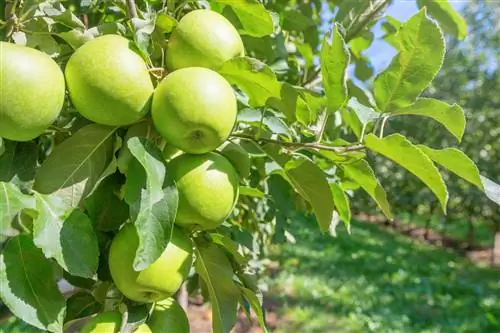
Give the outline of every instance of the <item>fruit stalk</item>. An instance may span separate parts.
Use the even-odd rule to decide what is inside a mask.
[[[250,140],[257,142],[262,142],[276,144],[286,147],[305,148],[309,148],[323,150],[331,151],[337,153],[347,153],[347,152],[363,150],[365,149],[364,145],[359,144],[355,144],[346,146],[329,146],[317,143],[307,143],[293,142],[289,142],[278,140],[263,138],[257,139],[250,135],[242,134],[232,134],[231,136],[245,139]]]

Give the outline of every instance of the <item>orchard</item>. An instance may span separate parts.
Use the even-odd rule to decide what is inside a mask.
[[[48,332],[189,332],[189,319],[177,299],[182,290],[210,304],[213,332],[231,332],[239,310],[257,317],[263,331],[267,331],[259,280],[268,246],[293,234],[290,224],[294,210],[314,215],[317,224],[308,228],[334,236],[337,228],[351,228],[351,203],[364,191],[390,221],[394,216],[386,193],[373,170],[373,155],[393,161],[431,190],[445,214],[449,197],[440,169],[448,170],[476,187],[494,202],[500,204],[500,187],[480,173],[473,161],[455,146],[427,146],[425,142],[414,142],[397,132],[385,133],[386,126],[394,118],[414,116],[411,126],[419,127],[419,116],[435,121],[459,143],[465,134],[466,120],[461,106],[421,96],[441,68],[446,52],[445,36],[465,37],[464,21],[447,1],[415,0],[419,10],[404,23],[383,14],[391,0],[344,1],[172,0],[70,0],[66,1],[8,0],[1,2],[0,41],[0,299],[12,315],[34,327]],[[375,39],[373,29],[381,23],[385,39],[397,52],[387,68],[375,75],[370,60],[363,53]],[[60,291],[61,280],[73,287],[71,294]]]

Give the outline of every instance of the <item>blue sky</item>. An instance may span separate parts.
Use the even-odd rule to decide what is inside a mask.
[[[388,65],[395,54],[395,50],[383,40],[379,40],[378,37],[382,36],[383,32],[380,28],[380,24],[378,24],[375,31],[375,39],[371,47],[364,51],[364,54],[368,56],[375,68],[375,72],[377,73],[384,69]],[[415,0],[397,0],[387,9],[386,14],[392,16],[401,21],[405,21],[418,11]],[[462,9],[469,1],[456,1],[450,0],[451,5],[458,10]]]

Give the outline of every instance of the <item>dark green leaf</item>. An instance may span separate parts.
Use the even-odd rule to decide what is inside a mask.
[[[409,141],[403,136],[399,134],[393,134],[381,139],[372,134],[368,134],[365,138],[364,142],[367,148],[384,156],[392,160],[412,173],[428,186],[440,201],[443,211],[446,212],[446,208],[448,197],[448,191],[441,175],[431,159],[423,152]]]
[[[268,331],[267,327],[266,326],[263,306],[262,304],[262,300],[259,300],[259,298],[255,293],[255,292],[247,288],[239,286],[241,287],[239,287],[243,295],[243,296],[250,305],[258,319],[261,328],[262,328],[263,332],[267,333]]]
[[[93,296],[87,292],[81,291],[69,297],[66,304],[67,309],[66,310],[65,323],[67,323],[78,319],[87,317],[92,315],[101,311],[103,307],[103,305],[97,302]]]
[[[63,321],[65,312],[65,300],[57,288],[51,262],[44,257],[42,252],[34,245],[30,235],[19,235],[9,240],[3,249],[0,258],[0,299],[5,303],[15,316],[38,328],[58,333],[62,332]]]
[[[328,102],[328,112],[334,112],[342,107],[347,98],[346,72],[350,61],[350,53],[339,30],[339,26],[335,23],[332,35],[332,42],[329,41],[331,35],[327,34],[324,38],[320,55],[322,79]]]
[[[376,77],[374,84],[374,94],[377,105],[382,112],[390,112],[407,106],[413,103],[416,99],[429,84],[437,73],[441,66],[443,61],[445,49],[444,39],[441,30],[435,22],[427,18],[425,10],[419,12],[402,25],[398,33],[399,48],[399,52],[392,61],[389,67]]]
[[[264,5],[257,0],[243,0],[239,1],[229,0],[213,0],[214,3],[230,6],[238,18],[242,28],[240,31],[241,33],[255,37],[263,37],[272,34],[274,30],[274,26],[272,18],[269,12],[265,9]]]
[[[301,32],[312,26],[316,25],[312,18],[305,15],[298,10],[294,9],[288,9],[281,14],[282,18],[282,29],[289,31],[296,31]]]
[[[213,233],[210,236],[213,242],[218,244],[225,248],[232,257],[237,264],[240,265],[244,265],[246,264],[248,260],[242,255],[238,249],[238,244],[233,241],[232,239],[225,235]]]
[[[447,33],[451,34],[461,40],[465,38],[467,34],[467,24],[465,20],[454,8],[449,1],[445,0],[438,1],[434,0],[417,0],[417,4],[419,8],[426,7],[429,14],[438,21],[443,30]]]
[[[196,261],[195,265],[196,271],[204,281],[208,290],[209,295],[212,308],[212,328],[214,333],[225,333],[230,331],[233,327],[236,321],[236,312],[237,308],[239,291],[235,284],[234,285],[232,266],[223,250],[217,245],[213,243],[206,246],[196,246]]]
[[[455,148],[447,148],[439,150],[436,150],[423,145],[416,146],[421,150],[435,162],[467,181],[478,187],[479,189],[483,190],[483,185],[481,181],[479,170],[473,161],[463,152]]]
[[[34,220],[33,238],[37,247],[41,248],[47,258],[54,258],[62,268],[71,274],[77,276],[90,278],[97,272],[99,252],[97,237],[88,216],[77,209],[68,209],[61,199],[56,196],[49,196],[36,194],[36,209],[38,212]]]
[[[63,199],[64,203],[72,207],[76,207],[92,192],[106,167],[110,163],[113,153],[113,134],[116,128],[102,126],[95,124],[91,124],[81,129],[57,146],[37,171],[35,178],[34,189],[40,193],[45,194],[54,194]]]
[[[4,153],[0,157],[0,181],[9,182],[20,186],[29,185],[33,181],[37,164],[38,152],[38,148],[36,144],[32,142],[26,142],[20,143],[9,141],[4,141]]]
[[[391,115],[416,115],[431,118],[443,125],[450,133],[456,137],[459,142],[460,142],[465,131],[466,121],[464,113],[461,107],[456,104],[450,105],[444,102],[435,99],[425,98],[419,98],[415,103],[407,107],[392,112]]]

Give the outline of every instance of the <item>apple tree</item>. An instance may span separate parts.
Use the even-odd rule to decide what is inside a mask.
[[[499,186],[483,178],[470,158],[452,145],[428,147],[399,133],[384,134],[387,122],[410,115],[434,120],[459,143],[465,131],[465,116],[459,105],[420,96],[439,71],[445,55],[445,33],[463,38],[467,30],[463,20],[447,1],[416,0],[416,13],[404,23],[384,14],[390,0],[343,1],[171,0],[70,0],[66,1],[8,0],[1,4],[0,81],[0,223],[0,299],[12,314],[31,325],[53,333],[79,329],[83,332],[189,332],[189,323],[183,309],[174,299],[180,288],[199,295],[212,306],[213,332],[229,332],[236,322],[237,311],[254,312],[265,332],[265,316],[258,284],[259,266],[254,263],[266,255],[266,246],[294,234],[288,224],[297,210],[315,215],[318,224],[310,227],[333,235],[341,221],[348,230],[351,218],[350,202],[364,191],[390,220],[393,215],[385,190],[373,170],[373,154],[390,160],[408,171],[430,189],[445,212],[449,194],[439,168],[450,170],[500,203]],[[386,34],[382,37],[398,51],[388,67],[376,75],[367,52],[380,25]],[[72,285],[72,293],[61,292],[61,282]]]

